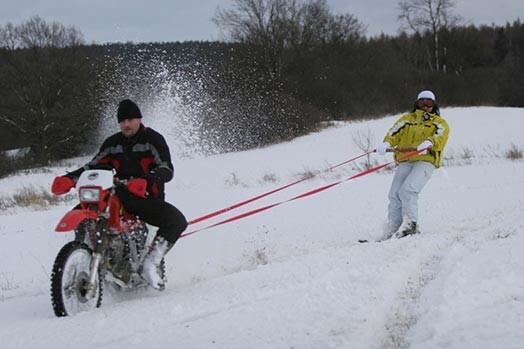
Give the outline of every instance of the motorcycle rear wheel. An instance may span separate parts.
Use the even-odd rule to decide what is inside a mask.
[[[78,241],[71,241],[62,247],[55,260],[51,277],[51,297],[53,309],[56,316],[60,317],[73,315],[99,307],[102,300],[102,285],[98,271],[95,280],[95,291],[93,297],[88,297],[87,290],[87,285],[89,281],[90,268],[92,256],[92,251],[86,244]]]

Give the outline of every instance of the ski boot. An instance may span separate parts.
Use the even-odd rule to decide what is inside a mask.
[[[417,223],[413,221],[406,221],[408,220],[404,221],[400,228],[393,234],[393,238],[395,238],[399,239],[409,235],[412,235],[420,233]]]

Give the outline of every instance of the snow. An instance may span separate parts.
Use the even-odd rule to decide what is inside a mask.
[[[349,181],[313,196],[281,205],[262,213],[182,238],[167,257],[168,286],[163,293],[150,290],[122,293],[105,291],[102,308],[67,318],[56,318],[52,311],[49,292],[50,269],[60,247],[72,238],[67,234],[53,232],[55,225],[73,203],[39,209],[10,207],[0,214],[0,337],[3,348],[169,348],[422,348],[521,348],[524,341],[524,190],[524,160],[508,160],[504,154],[512,147],[523,149],[524,109],[482,107],[442,109],[442,115],[449,121],[451,132],[443,167],[437,170],[420,196],[420,225],[422,234],[397,240],[359,244],[357,239],[379,239],[385,222],[388,190],[394,172],[386,170]],[[333,127],[285,143],[255,150],[204,157],[179,159],[174,153],[176,179],[167,185],[168,199],[192,219],[278,187],[363,153],[355,144],[354,138],[370,130],[376,144],[399,115],[392,115],[376,120],[354,123],[338,123]],[[363,165],[349,164],[234,211],[190,227],[190,231],[255,208],[280,201],[356,174]],[[30,185],[48,188],[54,176],[85,163],[85,157],[39,172],[0,179],[0,200]],[[378,164],[391,161],[390,155],[383,157],[373,154],[370,159]]]

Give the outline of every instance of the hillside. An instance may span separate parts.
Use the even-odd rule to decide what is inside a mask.
[[[386,216],[387,192],[394,172],[388,170],[351,180],[314,196],[284,204],[262,213],[182,238],[167,258],[168,287],[162,294],[151,290],[124,294],[105,293],[102,308],[70,318],[54,318],[49,299],[49,275],[55,255],[70,236],[53,232],[53,228],[73,202],[44,208],[9,208],[0,214],[0,337],[4,348],[50,347],[57,348],[277,348],[521,348],[524,341],[524,213],[524,161],[506,159],[507,150],[524,148],[524,109],[479,107],[475,108],[448,108],[441,111],[452,127],[443,167],[435,173],[420,197],[420,222],[422,234],[399,240],[358,244],[357,239],[379,239]],[[175,180],[167,185],[167,197],[191,219],[286,184],[363,153],[355,143],[359,137],[377,143],[398,115],[359,123],[343,123],[286,143],[249,151],[204,157],[182,158],[174,154]],[[227,217],[288,198],[357,173],[363,164],[351,163],[229,214],[191,227],[187,231],[206,226]],[[0,180],[0,198],[7,198],[29,185],[49,187],[54,176],[81,165],[87,159],[76,159],[37,173],[17,175]],[[168,120],[143,120],[172,135]],[[372,154],[371,160],[379,165],[392,159]],[[174,150],[177,146],[175,137],[167,139]]]

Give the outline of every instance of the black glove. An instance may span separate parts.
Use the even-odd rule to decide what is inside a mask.
[[[147,174],[142,177],[143,178],[147,181],[149,187],[157,183],[161,183],[162,181],[160,176],[153,170]]]

